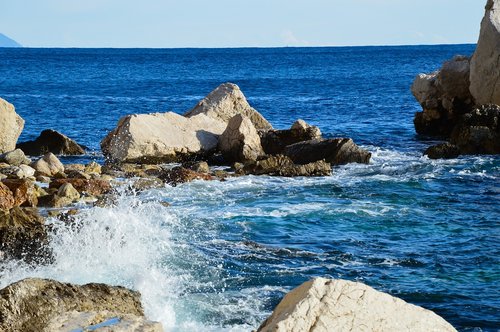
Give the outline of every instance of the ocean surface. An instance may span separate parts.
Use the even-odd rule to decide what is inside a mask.
[[[50,128],[63,132],[91,150],[85,157],[63,158],[67,162],[103,161],[98,144],[125,114],[173,111],[183,114],[223,81],[238,83],[252,105],[278,129],[288,128],[298,117],[320,127],[325,137],[349,136],[374,154],[369,165],[353,164],[334,168],[332,176],[315,178],[241,177],[222,182],[196,182],[138,193],[121,189],[116,208],[86,208],[76,217],[80,227],[68,227],[53,219],[52,245],[56,260],[49,266],[28,267],[18,262],[3,262],[0,266],[0,287],[27,276],[47,277],[75,283],[104,282],[139,289],[148,317],[162,321],[167,331],[251,331],[264,320],[287,291],[316,276],[356,280],[436,312],[462,331],[498,331],[500,325],[500,156],[467,156],[452,160],[430,160],[422,155],[424,148],[437,141],[415,135],[412,117],[420,108],[409,90],[416,73],[433,71],[455,54],[471,55],[475,45],[434,46],[248,49],[0,49],[0,97],[12,102],[26,122],[20,141],[36,138],[41,130]]]

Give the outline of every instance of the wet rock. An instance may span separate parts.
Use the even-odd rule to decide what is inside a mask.
[[[13,195],[14,201],[14,206],[36,207],[38,203],[38,195],[37,190],[35,185],[32,181],[24,179],[6,179],[2,181],[2,184],[9,188]]]
[[[187,118],[172,112],[164,113],[129,115],[122,118],[115,129],[108,134],[101,142],[101,147],[104,155],[113,162],[154,163],[180,161],[199,156],[207,155],[216,149],[219,135],[223,132],[226,127],[225,123],[201,114]]]
[[[87,179],[91,179],[92,177],[88,173],[80,171],[73,170],[69,171],[66,170],[65,177],[62,178],[68,178]]]
[[[213,180],[213,177],[209,174],[197,172],[183,167],[175,167],[169,170],[166,170],[158,177],[166,183],[175,186],[182,183],[190,182],[196,180]]]
[[[331,165],[323,160],[313,162],[301,165],[297,165],[288,157],[281,155],[277,155],[275,156],[269,156],[266,158],[253,162],[247,162],[241,170],[239,171],[245,174],[282,176],[288,177],[303,176],[325,176],[331,174]]]
[[[283,154],[285,147],[289,145],[304,141],[316,139],[321,139],[321,132],[318,127],[309,125],[303,120],[299,119],[287,130],[277,130],[259,131],[262,146],[266,154]]]
[[[230,162],[235,161],[254,161],[264,154],[261,144],[260,138],[255,128],[249,118],[241,114],[237,114],[229,120],[227,127],[219,138],[218,147],[225,159]]]
[[[450,138],[450,142],[458,147],[461,154],[500,154],[500,106],[489,104],[480,107],[465,115],[462,122],[453,130]]]
[[[458,157],[460,154],[460,149],[455,145],[446,142],[429,147],[424,153],[424,155],[426,155],[431,159],[452,159]]]
[[[82,318],[80,314],[88,313],[92,315],[106,318],[111,316],[120,317],[125,317],[129,315],[137,317],[144,317],[143,309],[141,305],[139,293],[122,287],[102,284],[88,284],[81,286],[73,284],[61,283],[53,280],[30,278],[11,284],[0,291],[0,330],[7,332],[22,331],[26,332],[55,331],[52,329],[63,325],[68,326],[71,322],[75,322],[71,317],[78,322],[77,317]]]
[[[400,299],[378,291],[364,284],[343,280],[334,280],[322,278],[316,278],[301,285],[287,294],[277,306],[272,315],[259,327],[258,332],[318,331],[413,331],[417,332],[438,331],[449,332],[456,331],[451,325],[442,318],[431,311],[408,303]]]
[[[323,160],[334,165],[340,165],[350,163],[369,163],[371,153],[361,148],[354,143],[352,139],[348,138],[334,138],[336,139],[314,140],[306,141],[293,144],[286,147],[284,153],[287,156],[295,163],[300,164],[304,164],[314,162],[319,160]]]
[[[84,172],[88,174],[93,174],[91,173],[100,174],[102,173],[102,169],[101,165],[94,161],[93,161],[85,165]]]
[[[16,146],[27,154],[33,156],[37,156],[46,154],[49,152],[59,155],[80,155],[86,153],[83,147],[68,137],[54,130],[47,129],[42,131],[39,136],[33,141],[29,141],[20,143]]]
[[[475,100],[477,105],[488,104],[500,104],[500,0],[488,0],[485,13],[481,25],[479,38],[476,49],[471,60],[470,83],[470,90]]]
[[[236,115],[241,114],[249,118],[257,130],[261,129],[265,130],[272,129],[271,124],[259,113],[249,105],[245,97],[238,86],[236,84],[228,83],[223,83],[211,92],[191,110],[183,115],[187,117],[192,117],[201,114],[203,114],[209,117],[223,122],[227,125],[230,119]]]
[[[69,201],[73,202],[77,201],[80,197],[80,196],[79,192],[75,189],[71,183],[63,183],[59,188],[57,194],[59,197],[68,199]]]
[[[54,176],[58,173],[64,173],[65,168],[63,164],[59,160],[53,153],[49,152],[39,159],[30,165],[36,170],[36,175]]]
[[[30,159],[26,157],[23,151],[19,149],[15,149],[15,150],[0,154],[0,162],[4,162],[13,166],[19,166],[23,164],[27,165],[31,163]]]
[[[56,179],[49,183],[49,188],[55,188],[59,189],[63,184],[69,183],[80,193],[92,196],[99,196],[103,194],[107,193],[111,190],[111,186],[109,181],[104,180],[100,179],[86,179],[68,178],[66,179]]]
[[[210,168],[207,162],[203,161],[197,161],[195,162],[186,162],[182,164],[182,167],[190,169],[196,172],[203,173],[210,173]]]
[[[42,263],[50,259],[50,251],[47,247],[48,240],[43,218],[38,213],[37,209],[33,208],[25,208],[15,207],[9,210],[0,210],[0,251],[2,252],[4,259],[10,259],[23,260],[29,263]],[[0,327],[2,326],[1,321],[1,312],[0,315]]]
[[[0,210],[8,210],[15,206],[15,202],[13,194],[7,186],[1,182],[0,183]]]
[[[15,111],[14,106],[5,100],[0,97],[0,153],[4,153],[15,149],[17,141],[24,127],[24,121]]]
[[[132,183],[132,188],[136,191],[143,191],[145,190],[164,187],[164,183],[161,179],[154,177],[146,177],[144,178],[139,178]]]
[[[83,164],[66,164],[65,167],[65,172],[77,171],[80,172],[85,172],[85,165]]]

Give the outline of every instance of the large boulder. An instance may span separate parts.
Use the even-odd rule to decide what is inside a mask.
[[[460,155],[460,151],[459,147],[448,142],[431,146],[425,150],[424,155],[426,155],[431,159],[452,159],[457,157]]]
[[[199,155],[204,155],[216,149],[219,135],[227,128],[225,123],[202,114],[187,118],[172,112],[166,113],[142,114],[127,115],[120,120],[116,128],[107,135],[101,142],[101,148],[105,156],[109,159],[116,162],[128,162],[147,163],[170,162],[177,161]]]
[[[481,23],[480,35],[475,52],[471,60],[470,81],[470,90],[475,100],[477,105],[492,103],[495,104],[500,104],[500,0],[488,0],[485,15]]]
[[[37,175],[53,176],[59,173],[64,173],[64,166],[61,162],[53,153],[49,152],[39,159],[33,162],[30,166],[35,170]]]
[[[26,165],[30,164],[31,160],[25,156],[24,152],[23,151],[19,149],[15,149],[15,150],[0,154],[0,162],[2,162],[15,166],[19,166],[23,164],[27,164]]]
[[[45,261],[50,258],[50,251],[47,247],[48,241],[44,220],[39,214],[36,208],[25,208],[15,207],[10,210],[0,210],[0,248],[1,258],[6,259],[10,259],[23,260],[29,263],[40,263]],[[2,313],[0,313],[0,327],[2,326],[1,321]]]
[[[489,104],[480,107],[465,115],[462,122],[456,126],[451,135],[450,142],[458,147],[461,154],[500,154],[500,106]]]
[[[321,139],[321,132],[319,128],[315,126],[311,126],[303,120],[300,119],[293,123],[290,129],[284,130],[275,130],[261,131],[259,132],[262,146],[266,154],[282,154],[286,146],[300,142],[316,139]]]
[[[249,105],[245,97],[240,89],[236,84],[228,83],[223,83],[211,92],[191,110],[183,115],[187,117],[191,117],[200,114],[204,114],[211,118],[221,121],[227,124],[231,118],[237,114],[242,114],[248,117],[252,122],[257,130],[261,129],[265,130],[272,129],[271,124],[259,113]]]
[[[60,179],[55,179],[49,183],[49,188],[55,188],[59,190],[63,185],[67,184],[71,184],[71,187],[75,189],[79,192],[91,196],[99,196],[103,194],[108,193],[111,189],[111,185],[109,181],[102,179],[94,179],[72,178],[64,178]],[[64,192],[60,192],[60,194],[68,192],[65,188]]]
[[[14,201],[14,206],[36,207],[38,202],[38,193],[36,188],[34,182],[26,179],[4,179],[1,183],[10,189],[13,195]]]
[[[82,314],[87,313],[102,322],[114,317],[120,320],[121,317],[144,317],[139,293],[122,287],[94,283],[80,286],[75,284],[63,283],[52,280],[33,278],[29,278],[14,283],[0,290],[0,330],[6,332],[15,332],[19,331],[30,332],[66,331],[71,330],[66,327],[82,321]],[[112,325],[108,331],[114,330]],[[162,331],[158,329],[149,331]]]
[[[197,171],[182,167],[175,167],[171,169],[163,170],[158,176],[159,179],[172,186],[175,186],[182,183],[190,182],[196,180],[212,180],[214,179],[210,174],[202,172],[197,172]]]
[[[281,155],[273,155],[263,159],[246,163],[241,170],[237,170],[243,174],[266,175],[290,177],[303,176],[326,176],[331,174],[331,165],[323,160],[322,160],[300,165],[295,164],[289,157]]]
[[[417,75],[412,85],[411,90],[414,96],[421,105],[424,111],[415,113],[414,123],[416,131],[420,134],[440,136],[448,137],[454,127],[460,120],[462,115],[470,111],[473,105],[473,99],[469,91],[470,61],[468,57],[462,56],[455,56],[454,58],[444,63],[439,71],[429,74],[421,74]]]
[[[348,138],[333,138],[335,139],[311,140],[297,143],[287,146],[283,153],[296,163],[301,164],[305,164],[321,160],[323,160],[334,165],[341,165],[349,163],[368,163],[371,157],[371,153],[357,146],[352,139]]]
[[[219,138],[218,147],[224,157],[228,161],[255,161],[259,156],[264,155],[259,135],[253,124],[248,117],[242,114],[237,114],[230,119],[225,130]]]
[[[56,131],[49,129],[42,131],[39,136],[33,141],[28,141],[17,144],[17,148],[21,149],[27,154],[33,156],[43,155],[49,152],[58,155],[80,155],[85,153],[84,148],[73,140],[66,136]]]
[[[361,283],[342,280],[334,280],[322,278],[316,278],[301,285],[287,294],[277,306],[272,314],[259,328],[258,332],[302,332],[313,331],[317,332],[338,331],[379,331],[446,332],[456,331],[451,325],[442,318],[431,311],[408,303],[400,299],[378,291]]]
[[[24,127],[24,121],[15,111],[14,106],[5,100],[0,97],[0,153],[11,151],[15,149],[17,141]]]

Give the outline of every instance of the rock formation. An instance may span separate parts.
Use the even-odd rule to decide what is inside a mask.
[[[37,175],[41,175],[52,176],[58,173],[64,173],[64,165],[60,161],[53,153],[49,152],[39,159],[31,164],[31,167],[35,169]]]
[[[139,162],[143,163],[172,162],[198,155],[202,155],[216,149],[219,135],[227,128],[225,123],[202,114],[187,118],[172,112],[167,113],[139,114],[125,116],[119,121],[117,127],[102,140],[101,147],[104,154],[108,159],[117,162]]]
[[[261,145],[261,141],[256,129],[250,119],[244,115],[240,114],[237,114],[230,119],[225,130],[219,138],[218,147],[226,160],[230,162],[237,161],[255,161],[260,156],[265,155]]]
[[[48,129],[41,132],[38,138],[33,141],[24,142],[17,144],[17,148],[21,149],[27,154],[31,156],[36,156],[45,154],[49,152],[58,155],[80,155],[85,153],[84,148],[73,140],[58,132],[53,130]]]
[[[211,92],[191,110],[183,115],[187,117],[191,117],[200,114],[204,114],[209,117],[223,122],[227,124],[232,117],[238,114],[242,114],[249,118],[257,129],[267,130],[272,128],[271,124],[259,113],[249,105],[245,97],[238,86],[236,84],[228,83],[223,83]]]
[[[260,160],[244,164],[242,168],[236,171],[244,174],[267,175],[291,177],[300,176],[326,176],[331,174],[331,165],[323,160],[307,163],[300,165],[295,164],[289,157],[281,155],[277,155],[275,156],[269,156]]]
[[[470,82],[470,91],[477,105],[490,104],[500,104],[500,0],[488,0],[487,2],[485,15],[481,23],[480,35],[475,52],[471,59]]]
[[[17,141],[24,127],[24,121],[15,111],[14,106],[5,100],[0,97],[0,153],[4,153],[15,149]]]
[[[260,131],[261,143],[266,154],[282,154],[284,151],[286,146],[304,141],[316,139],[321,139],[321,132],[318,127],[309,125],[303,120],[299,119],[287,130],[276,130]]]
[[[426,155],[431,159],[452,159],[458,157],[460,154],[460,150],[457,146],[452,144],[448,142],[444,143],[441,143],[430,147],[425,150],[424,155]]]
[[[434,331],[436,332],[457,331],[442,318],[431,311],[408,303],[402,300],[376,290],[361,283],[342,280],[333,280],[318,278],[307,282],[289,292],[277,306],[272,315],[259,327],[258,332],[302,332],[313,331],[317,332],[338,331],[390,331],[399,332],[403,331],[420,332]]]
[[[19,149],[15,149],[15,150],[0,154],[0,162],[3,162],[9,164],[13,166],[19,166],[23,164],[28,165],[32,162],[31,161],[30,159],[26,157],[23,151]]]

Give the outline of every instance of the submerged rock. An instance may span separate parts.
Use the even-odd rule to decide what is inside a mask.
[[[282,155],[278,155],[274,156],[269,156],[266,158],[253,162],[249,162],[244,165],[235,167],[236,169],[241,171],[245,174],[264,175],[269,175],[290,177],[301,176],[326,176],[331,174],[331,165],[323,160],[300,165],[296,165],[290,158]]]
[[[476,49],[471,60],[470,81],[470,90],[475,100],[477,105],[488,104],[500,104],[500,0],[488,0],[484,17],[482,21],[479,38]]]
[[[86,313],[94,319],[90,321],[99,323],[113,317],[128,319],[132,317],[143,318],[144,314],[139,293],[122,287],[95,283],[82,286],[45,279],[29,278],[14,283],[0,290],[0,330],[6,332],[48,332],[58,328],[62,330],[68,330],[68,326],[89,321],[82,318]],[[160,329],[149,331],[162,331]],[[129,329],[123,331],[134,331]]]
[[[238,114],[242,114],[250,119],[256,129],[261,129],[265,130],[272,129],[271,124],[259,113],[249,105],[245,97],[238,86],[232,83],[225,83],[220,85],[202,100],[191,110],[183,115],[187,117],[192,117],[200,114],[204,114],[209,117],[223,122],[227,124],[231,118]]]
[[[286,146],[300,142],[317,139],[321,139],[321,132],[318,127],[309,125],[303,120],[299,119],[287,130],[275,130],[261,131],[259,132],[262,146],[266,154],[283,154]]]
[[[357,146],[351,138],[336,138],[335,139],[313,140],[301,142],[287,146],[285,149],[284,154],[296,163],[301,164],[311,163],[319,160],[323,160],[334,165],[340,165],[350,163],[368,163],[371,157],[371,153]]]
[[[447,332],[456,331],[451,325],[442,318],[431,311],[408,303],[400,299],[378,291],[361,283],[342,280],[333,280],[322,278],[317,278],[304,283],[287,294],[277,306],[272,315],[259,327],[258,332],[325,331],[408,331],[417,332],[440,331]]]
[[[429,147],[424,153],[424,155],[426,155],[431,159],[450,159],[458,157],[460,154],[460,150],[457,146],[450,143],[446,142]]]
[[[225,159],[230,162],[239,161],[255,161],[260,156],[265,155],[261,145],[261,141],[256,129],[248,117],[241,114],[237,114],[229,120],[227,127],[218,140],[218,147]]]
[[[17,141],[24,127],[24,121],[15,111],[14,106],[5,100],[0,97],[0,153],[4,153],[15,149]]]
[[[117,127],[102,140],[101,147],[105,156],[112,161],[117,162],[149,163],[170,162],[177,161],[199,155],[204,155],[216,149],[219,135],[227,128],[225,123],[202,114],[187,118],[172,112],[167,113],[139,114],[125,116],[119,121]]]
[[[51,129],[46,129],[41,132],[39,136],[33,141],[28,141],[17,144],[17,148],[22,149],[27,155],[36,156],[43,155],[49,152],[59,155],[80,155],[85,153],[85,149],[73,140],[63,134]]]

